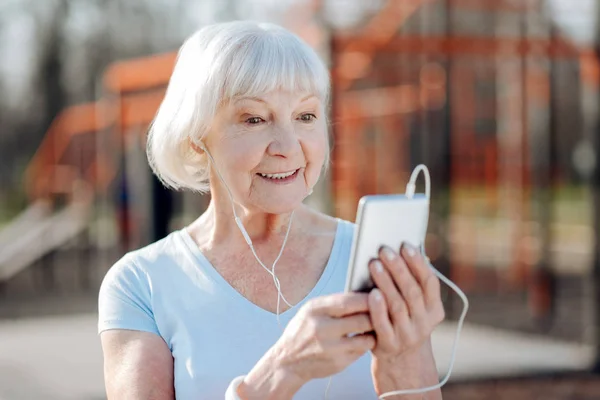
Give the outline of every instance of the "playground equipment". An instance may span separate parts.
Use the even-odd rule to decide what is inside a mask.
[[[547,16],[539,11],[541,1],[477,0],[390,0],[358,28],[342,32],[331,29],[319,14],[323,3],[317,0],[291,10],[286,24],[324,52],[332,66],[333,89],[331,118],[334,138],[330,187],[336,216],[353,219],[357,202],[363,194],[393,192],[402,189],[412,165],[422,162],[428,163],[437,186],[446,190],[434,194],[428,249],[431,258],[471,295],[492,293],[499,304],[513,304],[518,311],[529,308],[536,317],[552,316],[552,283],[545,274],[562,274],[580,279],[589,272],[593,232],[589,218],[553,220],[551,207],[566,208],[553,194],[571,181],[570,150],[586,133],[564,132],[565,127],[578,125],[579,110],[580,90],[597,90],[600,73],[596,56],[569,43],[555,31]],[[0,233],[0,281],[8,280],[31,263],[86,231],[101,211],[112,208],[108,216],[120,227],[112,239],[129,249],[148,242],[144,235],[160,217],[168,220],[168,212],[152,212],[157,206],[144,203],[153,189],[143,153],[146,129],[159,105],[175,61],[175,52],[113,63],[101,79],[97,102],[70,107],[56,118],[24,176],[32,206]],[[57,232],[54,238],[26,256],[20,253],[41,243],[43,232]],[[556,97],[561,74],[567,74],[573,84]],[[588,204],[581,195],[574,209],[585,212]],[[509,37],[502,36],[503,25],[514,27]],[[574,332],[569,338],[580,341],[581,333]],[[572,309],[585,310],[578,302]]]

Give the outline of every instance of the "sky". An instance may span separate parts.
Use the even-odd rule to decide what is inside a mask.
[[[563,30],[565,34],[569,36],[577,43],[583,45],[590,45],[593,43],[596,21],[595,21],[597,13],[596,9],[599,5],[597,0],[548,0],[551,12],[556,22]]]

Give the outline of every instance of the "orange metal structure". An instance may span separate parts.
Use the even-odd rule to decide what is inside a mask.
[[[68,193],[76,181],[83,180],[97,190],[104,190],[115,176],[116,168],[110,154],[99,143],[116,148],[121,146],[121,136],[132,127],[145,127],[151,122],[164,95],[165,86],[171,74],[177,53],[167,53],[160,55],[115,63],[108,68],[103,77],[105,96],[97,102],[69,107],[56,117],[45,136],[41,145],[27,168],[26,179],[29,195],[32,200],[42,197],[49,197],[58,193]]]
[[[410,146],[414,139],[406,121],[425,123],[425,114],[454,104],[449,129],[455,140],[451,140],[451,175],[455,186],[475,182],[484,183],[488,206],[492,209],[498,204],[498,179],[500,173],[527,187],[528,176],[524,171],[528,156],[522,150],[528,148],[524,104],[548,105],[550,89],[549,73],[535,64],[510,72],[522,85],[522,91],[511,95],[520,101],[506,101],[506,113],[522,123],[518,129],[509,128],[501,134],[511,138],[514,158],[503,172],[496,168],[501,157],[496,138],[477,134],[476,120],[495,119],[496,99],[482,99],[474,94],[497,74],[494,64],[505,60],[573,60],[581,63],[581,78],[597,85],[600,76],[597,59],[591,51],[581,51],[562,39],[518,38],[400,34],[402,26],[420,11],[439,0],[390,0],[359,29],[351,33],[332,32],[331,48],[334,99],[332,119],[334,123],[333,190],[337,215],[352,220],[359,197],[366,193],[398,191],[406,180],[411,158]],[[103,97],[98,102],[71,107],[58,115],[26,172],[31,199],[69,192],[75,182],[82,180],[102,191],[116,175],[115,157],[106,150],[111,146],[121,149],[125,147],[123,136],[133,131],[144,133],[160,104],[177,56],[174,52],[118,62],[108,68],[103,77]],[[293,8],[288,19],[290,27],[314,45],[323,44],[325,33],[314,17],[324,4],[318,0],[311,0],[306,8]],[[446,0],[445,5],[453,10],[473,10],[495,12],[531,12],[541,5],[539,0],[517,2],[506,0]],[[403,67],[388,61],[391,57],[405,57]],[[512,218],[525,218],[527,210],[517,208]],[[457,67],[449,70],[442,65],[452,59]],[[487,64],[469,62],[475,58],[488,60]],[[472,267],[468,267],[463,278],[468,281]],[[448,91],[447,87],[461,87],[461,91]]]
[[[332,45],[334,92],[332,117],[335,142],[332,160],[333,187],[336,215],[353,220],[360,197],[367,194],[401,192],[416,160],[441,166],[439,157],[446,156],[445,167],[438,167],[433,176],[446,169],[449,181],[440,182],[447,192],[447,215],[434,215],[434,220],[448,219],[445,236],[452,242],[444,244],[436,232],[431,237],[430,256],[443,247],[450,258],[452,278],[466,289],[486,291],[504,285],[518,291],[529,285],[530,274],[541,256],[530,245],[530,222],[537,217],[531,213],[532,171],[531,147],[539,144],[528,142],[540,133],[531,134],[531,113],[547,108],[552,114],[550,63],[584,63],[581,78],[587,81],[598,80],[597,58],[591,52],[578,48],[561,37],[550,34],[546,37],[449,34],[405,33],[391,22],[415,14],[434,2],[399,2],[387,2],[388,7],[397,7],[396,12],[406,11],[402,18],[397,14],[386,23],[386,16],[394,14],[390,8],[384,8],[365,29],[350,33],[333,33]],[[490,217],[510,222],[511,228],[505,235],[497,233],[506,244],[508,257],[502,268],[481,268],[479,250],[492,239],[477,241],[480,221]],[[517,20],[525,21],[521,13],[537,11],[542,3],[534,0],[526,2],[447,0],[445,12],[453,15],[465,11],[514,13]],[[425,153],[435,154],[434,158],[422,158]]]
[[[103,77],[104,98],[97,103],[73,106],[62,112],[54,121],[27,170],[26,177],[30,197],[46,197],[51,193],[68,191],[74,179],[83,179],[99,189],[104,188],[114,174],[111,163],[100,151],[85,156],[86,165],[72,157],[65,156],[67,150],[73,153],[78,145],[90,150],[95,147],[94,132],[112,131],[120,135],[133,126],[144,126],[150,123],[161,100],[177,56],[176,51],[137,59],[117,62],[108,67]],[[352,84],[369,73],[375,56],[382,52],[390,53],[439,55],[462,54],[474,54],[484,56],[498,56],[533,55],[555,57],[576,57],[579,53],[564,42],[552,43],[542,40],[533,40],[463,37],[397,36],[398,29],[419,9],[435,0],[400,0],[387,2],[355,35],[334,34],[333,45],[335,67],[333,71],[335,93],[344,93],[336,120],[356,118],[359,103],[377,101],[382,105],[378,113],[416,112],[422,104],[428,108],[428,102],[439,103],[446,96],[441,84],[424,86],[405,85],[375,88],[368,92],[348,93]],[[318,44],[324,38],[323,28],[313,22],[322,5],[321,0],[311,0],[307,5],[299,6],[290,11],[289,26],[313,45]],[[539,0],[520,2],[504,0],[482,1],[466,0],[449,0],[448,5],[456,8],[511,11],[522,11],[535,7]],[[377,66],[377,74],[394,77],[394,71]],[[586,65],[593,66],[595,58],[585,56]],[[343,145],[345,138],[337,137],[338,145]],[[354,205],[354,195],[346,201]],[[118,143],[120,137],[112,137]],[[79,145],[69,143],[79,141]],[[343,167],[344,161],[337,163]]]
[[[557,35],[531,37],[521,34],[500,37],[495,33],[487,35],[403,32],[404,25],[419,18],[419,14],[441,4],[451,14],[463,12],[513,14],[520,18],[539,9],[542,0],[389,0],[359,28],[344,32],[327,32],[324,20],[316,18],[323,6],[322,0],[308,0],[290,9],[286,25],[312,45],[330,53],[332,64],[333,92],[332,123],[334,136],[331,175],[336,216],[353,220],[360,197],[366,194],[402,192],[412,165],[417,161],[431,162],[433,180],[446,173],[433,192],[445,191],[433,204],[448,201],[432,213],[433,232],[427,245],[430,258],[446,257],[451,268],[451,278],[469,292],[503,290],[527,290],[528,278],[540,259],[531,225],[539,224],[531,208],[532,179],[531,166],[537,132],[532,133],[532,110],[553,110],[551,62],[577,65],[580,81],[597,89],[600,84],[600,65],[594,51],[578,48]],[[143,145],[144,134],[162,99],[177,56],[176,51],[112,64],[102,78],[103,93],[98,102],[69,107],[56,117],[27,170],[26,181],[31,200],[71,194],[78,183],[85,182],[98,193],[104,191],[118,174],[122,155],[130,142]],[[499,238],[506,242],[506,248],[493,250],[505,259],[500,266],[481,268],[482,249]],[[485,239],[479,222],[487,218],[488,227],[503,219],[510,226],[505,233],[499,228]],[[543,284],[532,291],[541,310],[550,293]]]

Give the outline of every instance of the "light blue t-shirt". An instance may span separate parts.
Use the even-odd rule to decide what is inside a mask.
[[[144,248],[128,253],[109,270],[104,279],[99,294],[99,332],[111,329],[126,329],[150,332],[162,337],[169,347],[174,357],[174,383],[177,400],[222,399],[229,384],[235,377],[246,374],[278,339],[282,332],[274,314],[259,307],[245,298],[218,273],[200,251],[186,230],[179,230],[159,241]],[[279,316],[283,328],[290,321],[301,305],[311,298],[343,291],[354,229],[354,224],[339,219],[335,239],[327,265],[316,285],[303,301]],[[366,354],[339,374],[333,376],[328,399],[376,399],[370,372],[371,353]],[[328,378],[309,381],[293,399],[312,400],[324,398]]]

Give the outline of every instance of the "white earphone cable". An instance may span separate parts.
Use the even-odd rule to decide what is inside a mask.
[[[452,289],[461,299],[463,303],[463,308],[457,324],[457,331],[453,344],[451,355],[450,363],[447,374],[438,384],[422,388],[414,389],[409,389],[393,391],[385,393],[379,396],[379,400],[387,397],[396,395],[417,394],[423,393],[440,388],[447,383],[451,375],[456,356],[458,342],[463,325],[469,306],[468,298],[460,288],[449,279],[439,272],[430,262],[429,258],[425,256],[429,267],[433,270],[437,277]],[[416,182],[419,172],[423,172],[425,179],[425,193],[428,200],[430,199],[430,192],[431,188],[429,171],[425,165],[419,164],[413,171],[406,188],[406,196],[411,199],[414,195],[416,186]],[[425,254],[424,249],[424,245],[422,242],[421,246],[422,254]]]
[[[440,388],[445,385],[450,378],[455,361],[459,337],[468,310],[469,304],[467,297],[456,285],[433,267],[429,261],[429,258],[426,258],[429,265],[434,271],[438,278],[445,283],[457,293],[463,302],[464,306],[457,324],[457,333],[453,343],[450,361],[448,371],[443,379],[438,384],[418,389],[410,389],[387,392],[379,396],[379,399],[383,399],[387,397],[395,395],[418,394],[423,393]]]
[[[203,142],[200,142],[199,145],[209,158],[216,172],[227,191],[232,204],[232,208],[236,224],[244,237],[258,263],[272,276],[276,288],[278,292],[276,315],[278,326],[283,330],[280,319],[280,304],[281,298],[290,308],[295,307],[287,301],[281,291],[281,287],[280,282],[275,273],[275,267],[282,254],[288,239],[291,228],[292,221],[294,216],[294,211],[290,214],[290,219],[281,249],[270,270],[263,263],[258,256],[255,250],[251,239],[249,236],[236,212],[233,196],[228,186],[216,165],[215,161]],[[325,394],[325,400],[327,400],[332,378],[330,376]],[[313,190],[311,188],[308,194],[310,195]]]
[[[249,246],[255,258],[261,266],[263,268],[272,276],[276,288],[278,292],[277,307],[277,317],[278,325],[281,327],[279,316],[280,304],[281,298],[290,307],[294,307],[294,305],[290,304],[283,295],[280,282],[275,273],[275,267],[282,255],[289,236],[294,215],[294,211],[292,211],[282,246],[278,255],[273,264],[271,270],[261,261],[256,252],[251,239],[237,214],[235,207],[235,202],[231,191],[220,172],[212,156],[204,144],[205,143],[200,142],[200,146],[209,158],[219,178],[227,190],[231,203],[235,221],[245,240]]]
[[[258,263],[273,277],[274,284],[278,292],[277,307],[276,312],[278,325],[283,329],[279,318],[280,312],[280,300],[282,299],[290,308],[295,307],[286,300],[281,291],[281,284],[275,273],[275,267],[282,255],[290,233],[294,212],[291,213],[286,233],[279,253],[273,264],[271,269],[267,268],[257,255],[251,239],[248,234],[236,212],[233,196],[229,188],[216,165],[214,160],[202,142],[200,142],[200,146],[210,159],[220,179],[226,188],[232,204],[232,208],[236,224],[244,237]],[[429,258],[426,257],[429,267],[433,270],[437,277],[454,290],[461,299],[463,303],[463,309],[459,318],[457,326],[457,333],[453,344],[449,368],[447,374],[438,384],[422,388],[391,391],[380,395],[378,399],[383,399],[387,397],[396,395],[417,394],[423,393],[440,388],[447,383],[451,375],[455,360],[458,342],[463,325],[469,306],[468,299],[461,289],[437,270],[430,262]],[[426,186],[425,193],[428,200],[430,199],[430,192],[431,188],[429,172],[425,165],[420,164],[413,171],[406,188],[406,196],[411,199],[414,195],[416,187],[416,182],[419,172],[424,172]],[[330,376],[324,396],[327,400],[332,378]],[[421,244],[422,248],[422,252],[424,255],[424,244]]]

